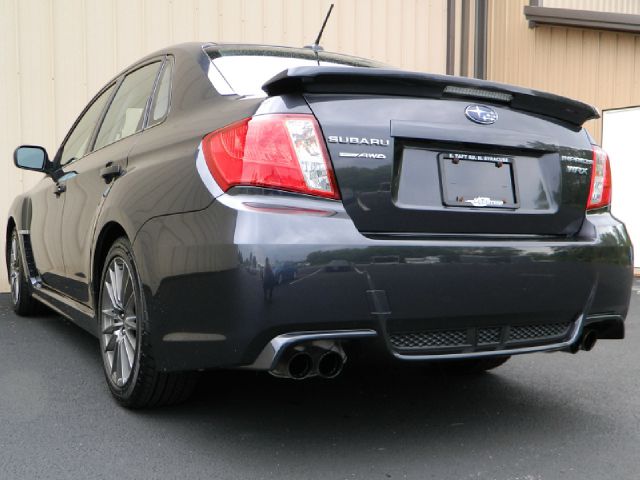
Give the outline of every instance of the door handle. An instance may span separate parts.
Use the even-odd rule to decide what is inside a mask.
[[[59,197],[62,193],[66,192],[66,185],[63,183],[57,183],[54,190],[54,194]]]
[[[100,170],[100,175],[105,180],[106,184],[123,174],[122,167],[118,164],[114,164],[110,163]]]

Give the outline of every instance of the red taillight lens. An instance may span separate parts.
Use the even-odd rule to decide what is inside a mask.
[[[207,135],[203,141],[203,151],[206,163],[214,178],[224,192],[235,185],[243,185],[275,188],[335,199],[340,198],[326,148],[318,124],[312,115],[271,114],[252,117],[230,125]]]
[[[603,149],[597,146],[593,146],[593,158],[591,183],[588,201],[587,205],[587,209],[595,209],[607,206],[611,203],[612,184],[609,157]]]

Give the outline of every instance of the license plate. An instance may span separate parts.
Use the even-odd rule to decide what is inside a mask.
[[[454,153],[441,153],[439,157],[440,172],[443,203],[448,206],[479,208],[504,208],[513,209],[518,207],[518,203],[515,174],[515,166],[512,157],[478,154]]]

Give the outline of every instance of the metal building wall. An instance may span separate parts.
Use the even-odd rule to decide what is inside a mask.
[[[576,28],[545,26],[529,28],[522,9],[530,3],[526,0],[493,0],[489,2],[488,23],[488,79],[544,90],[578,99],[594,105],[601,110],[636,105],[640,105],[640,35]],[[601,120],[587,122],[586,127],[598,142],[601,138]],[[548,0],[543,0],[546,7]]]
[[[0,218],[4,219],[12,199],[38,181],[41,175],[16,170],[12,164],[12,150],[21,143],[42,144],[53,155],[59,143],[84,105],[109,78],[138,58],[164,46],[185,41],[237,41],[301,46],[313,42],[330,3],[337,4],[322,40],[325,49],[369,57],[408,69],[444,73],[446,69],[447,0],[0,0],[0,160]],[[5,264],[4,260],[0,264],[0,292],[7,289]],[[0,250],[4,252],[4,229],[0,238]]]

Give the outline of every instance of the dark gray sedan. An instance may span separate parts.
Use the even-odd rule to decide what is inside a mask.
[[[113,78],[88,104],[51,160],[40,146],[20,146],[15,153],[15,166],[45,173],[37,186],[14,200],[6,226],[8,264],[14,309],[24,316],[45,304],[99,337],[107,384],[116,399],[127,408],[175,403],[188,397],[200,369],[253,368],[287,378],[336,377],[354,348],[366,356],[378,352],[395,362],[439,362],[446,368],[476,372],[502,365],[511,355],[536,352],[590,350],[598,339],[623,339],[632,281],[632,247],[623,224],[610,214],[611,176],[608,157],[581,126],[599,115],[592,107],[563,97],[484,81],[395,70],[371,61],[317,50],[251,45],[183,44],[149,55]]]

